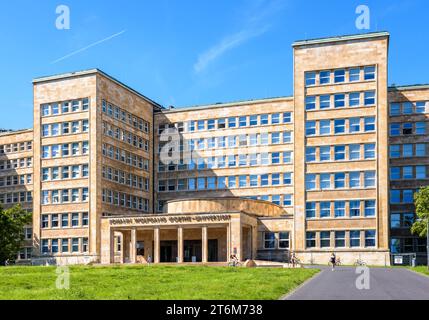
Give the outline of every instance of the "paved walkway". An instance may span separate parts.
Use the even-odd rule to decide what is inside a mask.
[[[429,300],[429,277],[424,276],[402,268],[372,268],[369,270],[370,274],[370,290],[359,290],[356,286],[356,281],[359,276],[356,272],[356,268],[347,267],[337,268],[333,273],[330,268],[321,267],[322,272],[284,299],[289,300]]]

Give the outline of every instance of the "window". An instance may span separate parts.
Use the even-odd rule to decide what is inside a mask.
[[[403,190],[403,203],[407,204],[411,204],[414,203],[414,191],[412,190]]]
[[[399,116],[401,113],[401,107],[400,103],[391,103],[390,106],[390,115],[393,116]]]
[[[360,172],[351,172],[349,175],[349,180],[350,188],[359,188],[361,187],[360,178]]]
[[[260,119],[261,125],[268,125],[269,123],[269,118],[268,114],[264,114],[260,116]]]
[[[268,186],[269,184],[269,175],[267,174],[263,174],[265,175],[261,175],[261,186]]]
[[[307,147],[306,150],[306,161],[309,162],[315,162],[316,160],[316,148],[314,147]]]
[[[334,129],[335,134],[340,134],[345,133],[345,120],[343,119],[339,119],[334,121]]]
[[[205,121],[203,120],[199,120],[197,123],[197,127],[198,131],[202,131],[205,130]]]
[[[258,124],[258,117],[257,115],[253,115],[251,116],[250,117],[250,121],[249,119],[250,126],[257,126]]]
[[[403,124],[402,133],[404,135],[412,135],[413,133],[413,124],[411,123],[405,123]]]
[[[322,109],[329,109],[330,107],[330,95],[323,95],[319,97],[320,101],[319,108]]]
[[[413,106],[414,107],[412,103],[410,102],[405,102],[407,103],[403,103],[403,108],[402,112],[404,115],[408,115],[413,114],[413,108],[414,110]]]
[[[306,102],[305,100],[306,108],[307,112],[308,111],[317,109],[316,108],[316,97],[312,96],[314,97],[306,97]]]
[[[368,117],[370,118],[365,118],[365,132],[375,131],[375,117]]]
[[[393,158],[399,158],[401,154],[400,153],[400,145],[391,145],[390,148],[390,157]]]
[[[329,120],[321,120],[320,123],[320,135],[330,135],[331,133],[331,121]]]
[[[247,117],[240,117],[239,120],[239,127],[246,127],[247,125]]]
[[[375,159],[376,155],[375,154],[375,144],[366,144],[364,147],[364,156],[365,160],[371,159]]]
[[[283,132],[283,144],[291,143],[292,141],[292,133],[288,131],[284,131],[286,132]]]
[[[79,239],[77,238],[73,238],[72,241],[72,252],[74,253],[79,252]]]
[[[59,240],[57,239],[53,239],[51,242],[51,249],[53,254],[58,253],[59,251],[59,246],[58,248]]]
[[[418,157],[422,157],[426,156],[426,144],[416,144],[416,156]]]
[[[335,161],[340,161],[345,160],[345,146],[336,146],[334,147],[335,157]]]
[[[276,244],[275,233],[269,232],[265,232],[264,235],[264,248],[267,249],[275,249],[276,246],[274,245]]]
[[[228,179],[228,188],[236,188],[236,177],[234,176],[230,176]],[[267,186],[268,184],[268,174],[267,176]]]
[[[247,187],[247,176],[239,176],[239,188],[243,188]]]
[[[208,120],[208,125],[207,129],[210,130],[214,130],[215,128],[215,120],[211,119],[213,120]]]
[[[327,173],[329,174],[320,174],[320,189],[325,190],[327,190],[331,189],[331,174]]]
[[[335,234],[335,247],[337,248],[341,248],[345,247],[345,243],[346,233],[345,231],[336,231]]]
[[[284,164],[288,164],[292,163],[292,155],[293,155],[291,151],[285,151],[287,152],[283,152],[283,162]]]
[[[391,167],[390,170],[390,179],[393,180],[400,180],[401,178],[401,168],[399,167]]]
[[[400,204],[401,202],[401,191],[399,190],[391,190],[390,193],[390,203],[393,204]]]
[[[376,231],[374,230],[366,230],[365,233],[365,247],[375,247],[375,237]]]
[[[69,227],[69,215],[67,214],[62,214],[61,217],[61,226],[62,228],[66,228]]]
[[[329,84],[330,82],[331,72],[329,71],[321,71],[319,76],[320,78],[319,80],[320,84]]]
[[[283,123],[286,124],[292,123],[292,113],[290,112],[286,112],[288,113],[283,113]]]
[[[349,145],[349,159],[350,161],[359,160],[361,157],[361,147],[358,143],[357,145]]]
[[[42,112],[42,117],[45,117],[50,115],[50,106],[48,105],[43,105],[41,106]]]
[[[375,180],[376,178],[375,171],[369,171],[364,173],[364,187],[367,188],[371,188],[375,187]]]
[[[283,206],[287,207],[288,206],[292,206],[292,195],[290,194],[286,194],[288,195],[284,195],[283,198]]]
[[[354,231],[350,231],[350,247],[360,247],[360,231],[352,230]]]
[[[278,132],[274,132],[276,133],[272,133],[272,135],[271,139],[272,139],[271,143],[274,144],[279,144],[280,142],[280,133]]]
[[[335,70],[334,75],[334,82],[337,83],[341,83],[345,82],[345,70]]]
[[[307,136],[311,136],[316,135],[316,122],[314,121],[310,121],[306,123],[306,134]]]
[[[345,217],[345,201],[336,201],[334,204],[334,208],[335,218],[338,218]]]
[[[316,85],[316,73],[314,72],[309,72],[305,73],[305,80],[306,86],[311,86]]]
[[[334,104],[335,108],[341,108],[345,107],[345,94],[336,94],[334,97]]]
[[[351,82],[355,82],[360,81],[360,68],[354,68],[349,70],[349,81]]]
[[[44,229],[48,228],[49,226],[49,216],[47,215],[42,215],[41,224],[41,228]]]
[[[350,217],[359,217],[361,216],[360,207],[360,201],[350,201],[349,205],[350,207]]]
[[[417,122],[416,125],[416,134],[418,135],[422,135],[426,134],[426,122]]]
[[[375,217],[376,213],[376,201],[374,200],[367,200],[369,201],[365,201],[365,217]]]
[[[218,119],[218,129],[225,129],[226,127],[226,119]]]
[[[279,235],[279,249],[289,249],[289,242],[290,244],[289,237],[289,232],[280,232]]]
[[[316,233],[314,232],[306,232],[306,247],[309,248],[315,248],[316,246]]]
[[[320,161],[322,162],[326,161],[330,161],[331,160],[331,156],[330,151],[331,147],[329,146],[322,146],[324,147],[320,147]]]
[[[356,93],[350,93],[349,96],[349,106],[352,107],[356,107],[360,106],[360,93],[358,92]]]
[[[426,166],[416,166],[416,179],[426,179]]]
[[[320,232],[320,247],[323,248],[327,248],[331,247],[331,241],[330,237],[331,233],[330,231],[322,231],[324,232]]]
[[[53,103],[51,106],[51,111],[52,115],[58,115],[59,113],[59,104],[57,103]]]
[[[272,114],[271,117],[271,123],[272,125],[279,124],[280,124],[280,114]]]
[[[376,68],[375,66],[369,66],[364,68],[364,80],[375,80],[375,76]]]
[[[403,179],[412,179],[414,178],[413,167],[411,166],[404,166],[403,169]]]
[[[420,113],[421,114],[426,113],[426,102],[417,102],[416,105],[416,113]]]
[[[370,106],[375,105],[375,91],[369,91],[364,93],[365,96],[364,101],[365,106]]]
[[[345,173],[336,173],[335,176],[335,189],[341,189],[345,188]]]
[[[228,127],[231,128],[236,128],[237,124],[236,119],[235,117],[230,117],[228,120]]]
[[[329,202],[321,202],[320,205],[320,218],[330,218],[331,214],[331,203]]]
[[[308,191],[315,190],[316,188],[316,175],[314,174],[307,174],[306,177],[306,190]]]

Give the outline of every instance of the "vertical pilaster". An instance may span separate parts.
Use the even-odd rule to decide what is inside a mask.
[[[203,263],[207,263],[208,261],[208,229],[205,225],[202,229],[202,261]]]
[[[160,263],[160,228],[155,228],[154,231],[154,263]]]
[[[177,239],[178,253],[178,263],[183,263],[184,261],[184,248],[183,233],[183,229],[184,228],[180,227],[178,229]]]

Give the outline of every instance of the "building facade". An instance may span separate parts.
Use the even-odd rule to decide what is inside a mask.
[[[27,168],[21,174],[34,174],[25,187],[33,192],[33,263],[43,263],[47,261],[64,264],[99,262],[107,264],[117,262],[226,262],[233,253],[241,260],[252,259],[287,261],[291,250],[305,263],[326,263],[332,251],[336,251],[344,263],[352,264],[358,259],[377,265],[389,265],[391,253],[425,253],[425,240],[410,235],[410,226],[415,218],[412,196],[420,187],[427,185],[427,114],[429,110],[429,86],[388,87],[388,32],[294,42],[294,96],[175,109],[163,107],[101,71],[94,70],[34,79],[34,131],[0,136],[0,161],[9,157],[5,152],[23,139],[31,142],[33,148],[21,156],[33,158],[31,169]],[[14,200],[12,184],[0,185],[0,202],[9,204],[9,197]],[[3,173],[0,165],[0,179],[9,172]]]

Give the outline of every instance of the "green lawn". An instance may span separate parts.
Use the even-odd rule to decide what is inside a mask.
[[[426,275],[429,276],[429,272],[427,266],[419,266],[421,267],[416,267],[411,269],[415,271]]]
[[[115,266],[111,267],[70,267],[70,290],[60,290],[56,289],[57,276],[55,267],[14,267],[0,268],[0,300],[12,299],[25,300],[35,300],[39,299],[48,300],[107,300],[111,299],[120,300],[223,300],[276,300],[316,274],[319,270],[309,269],[303,269],[259,268],[255,269],[190,266],[177,267],[173,266]]]

